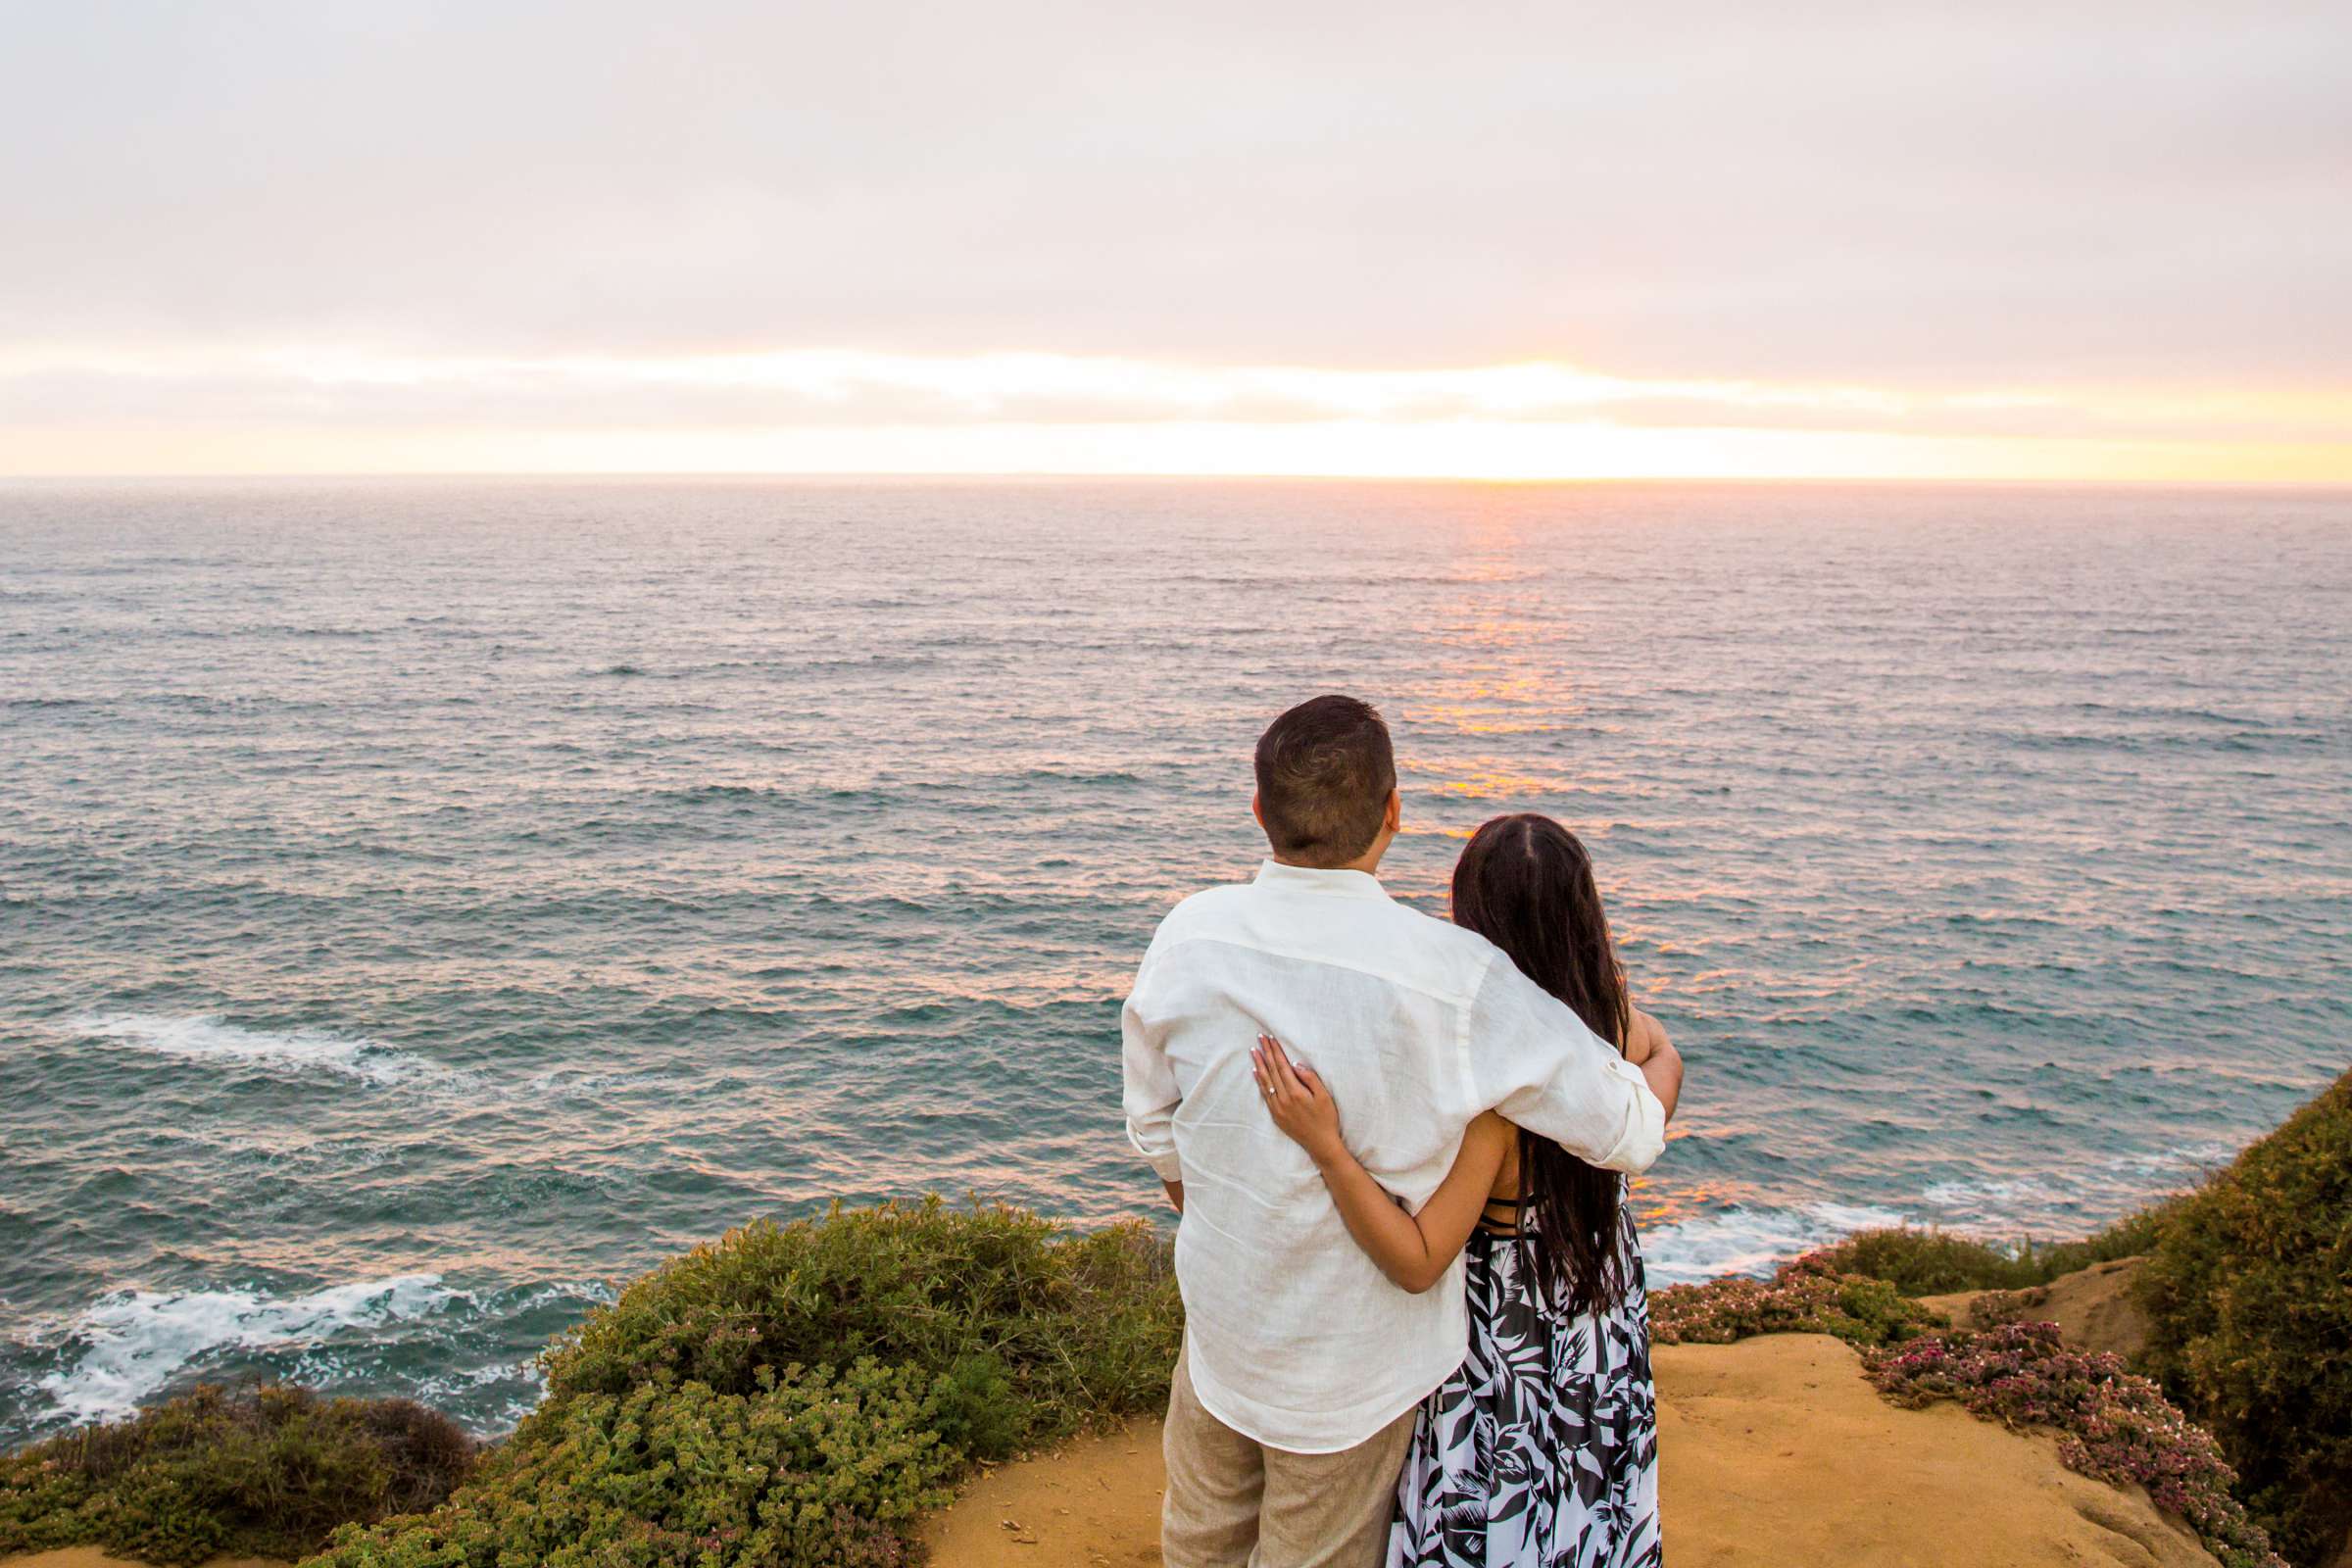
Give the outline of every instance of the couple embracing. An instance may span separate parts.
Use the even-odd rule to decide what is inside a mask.
[[[1180,1210],[1175,1261],[1188,1321],[1167,1417],[1162,1550],[1167,1568],[1621,1568],[1660,1563],[1654,1411],[1642,1264],[1622,1182],[1656,1159],[1681,1087],[1682,1061],[1656,1023],[1630,1005],[1585,850],[1564,827],[1536,815],[1489,821],[1465,847],[1453,876],[1450,924],[1392,903],[1373,874],[1400,823],[1395,760],[1385,723],[1367,704],[1327,695],[1289,710],[1258,741],[1254,808],[1273,852],[1251,883],[1206,890],[1178,905],[1155,933],[1124,1010],[1124,1104],[1130,1136]]]

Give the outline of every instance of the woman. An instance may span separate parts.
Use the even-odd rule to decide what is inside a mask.
[[[1406,1214],[1345,1148],[1337,1106],[1311,1068],[1290,1061],[1279,1043],[1265,1036],[1253,1055],[1260,1089],[1277,1125],[1314,1158],[1352,1237],[1396,1284],[1419,1293],[1437,1283],[1465,1247],[1471,1344],[1462,1366],[1425,1399],[1398,1488],[1388,1568],[1654,1568],[1661,1560],[1649,1332],[1640,1250],[1619,1174],[1598,1169],[1487,1112],[1470,1127],[1454,1166],[1419,1214]],[[1452,918],[1491,940],[1522,969],[1636,1063],[1672,1047],[1658,1023],[1631,1006],[1585,848],[1558,822],[1531,813],[1490,820],[1467,844],[1452,877]]]

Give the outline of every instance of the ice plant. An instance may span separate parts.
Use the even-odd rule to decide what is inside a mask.
[[[1649,1295],[1653,1338],[1658,1344],[1730,1343],[1755,1335],[1777,1333],[1828,1333],[1862,1348],[1898,1343],[1940,1325],[1943,1319],[1902,1296],[1887,1282],[1838,1270],[1831,1253],[1815,1251],[1781,1266],[1770,1280],[1735,1277],[1662,1289]]]
[[[2187,1419],[2151,1381],[2129,1371],[2119,1356],[2067,1349],[2052,1323],[2011,1323],[1981,1333],[1957,1332],[1925,1337],[1866,1351],[1866,1375],[1887,1396],[1910,1407],[1951,1397],[1973,1413],[2016,1429],[2042,1428],[2058,1434],[2061,1459],[2073,1470],[2109,1484],[2143,1486],[2155,1502],[2183,1519],[2225,1568],[2286,1568],[2263,1531],[2230,1493],[2236,1479],[2210,1434]]]

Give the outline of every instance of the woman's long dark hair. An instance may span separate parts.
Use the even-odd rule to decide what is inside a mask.
[[[1460,856],[1450,885],[1453,920],[1493,941],[1534,982],[1571,1008],[1596,1035],[1622,1052],[1631,1027],[1631,1006],[1588,854],[1573,832],[1547,817],[1529,813],[1494,818],[1477,831]],[[1523,1129],[1518,1144],[1521,1201],[1518,1248],[1527,1276],[1549,1301],[1598,1312],[1621,1302],[1627,1284],[1619,1244],[1620,1178]]]

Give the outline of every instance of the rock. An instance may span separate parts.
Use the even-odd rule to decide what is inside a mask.
[[[1921,1303],[1948,1315],[1956,1327],[1978,1329],[2008,1321],[2047,1321],[2057,1324],[2063,1343],[2078,1350],[2114,1352],[2130,1360],[2145,1348],[2151,1328],[2131,1291],[2132,1282],[2144,1258],[2132,1257],[2095,1264],[2042,1286],[2008,1292],[1972,1292],[1923,1298]]]

